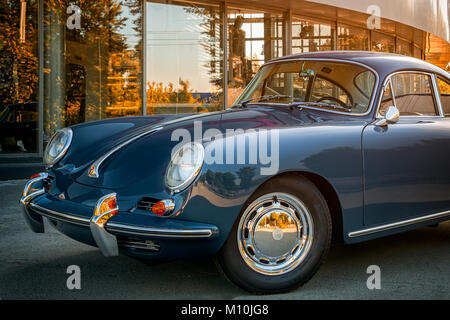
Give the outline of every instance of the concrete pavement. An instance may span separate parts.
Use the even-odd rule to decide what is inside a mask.
[[[229,283],[217,272],[211,259],[172,262],[157,264],[147,264],[125,256],[107,259],[102,256],[98,249],[79,243],[46,226],[46,234],[35,234],[30,231],[22,218],[18,202],[25,180],[0,182],[0,299],[260,299],[450,299],[450,222],[443,223],[437,228],[427,227],[393,236],[354,245],[333,245],[327,260],[312,280],[296,291],[280,295],[252,296]],[[366,285],[367,277],[366,270],[369,265],[378,265],[381,269],[381,290],[369,290]],[[66,288],[67,268],[71,265],[78,265],[81,269],[81,290],[70,290]]]

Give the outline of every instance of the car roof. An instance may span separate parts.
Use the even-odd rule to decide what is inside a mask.
[[[323,51],[321,52],[316,52],[295,54],[274,59],[268,62],[267,64],[292,60],[313,59],[328,59],[357,62],[372,68],[383,78],[387,75],[393,72],[405,70],[415,70],[420,71],[433,72],[450,80],[450,73],[446,72],[445,70],[423,60],[398,54],[377,52],[363,51]]]

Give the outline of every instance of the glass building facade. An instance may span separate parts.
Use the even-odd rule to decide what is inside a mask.
[[[224,109],[232,104],[262,65],[273,58],[296,53],[331,50],[366,50],[396,53],[428,60],[443,68],[450,68],[450,45],[448,41],[425,31],[396,21],[380,18],[378,28],[369,27],[370,14],[308,1],[297,1],[302,4],[289,8],[290,1],[276,0],[269,4],[264,1],[180,1],[104,0],[93,1],[65,0],[0,0],[0,155],[32,154],[40,156],[49,138],[57,129],[79,123],[116,117],[173,113],[209,112]]]

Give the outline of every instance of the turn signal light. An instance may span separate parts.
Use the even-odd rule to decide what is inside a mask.
[[[105,196],[99,200],[97,204],[94,212],[94,216],[98,216],[100,218],[96,219],[96,223],[102,225],[108,221],[112,216],[116,215],[119,211],[118,204],[117,206],[116,194],[114,193],[115,194],[110,194]]]
[[[31,180],[37,178],[41,176],[39,173],[37,173],[33,175],[28,179]]]
[[[161,200],[153,205],[151,209],[154,214],[161,216],[163,216],[167,214],[172,212],[175,206],[174,202],[171,200]]]

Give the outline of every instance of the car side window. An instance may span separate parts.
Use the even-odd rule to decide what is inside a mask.
[[[392,89],[397,109],[400,111],[400,115],[409,116],[434,116],[439,114],[435,104],[432,92],[432,84],[431,77],[426,74],[410,72],[405,73],[400,73],[392,76],[391,81]]]
[[[442,107],[444,113],[446,117],[450,117],[450,82],[438,76],[437,80],[437,84],[439,89]]]

